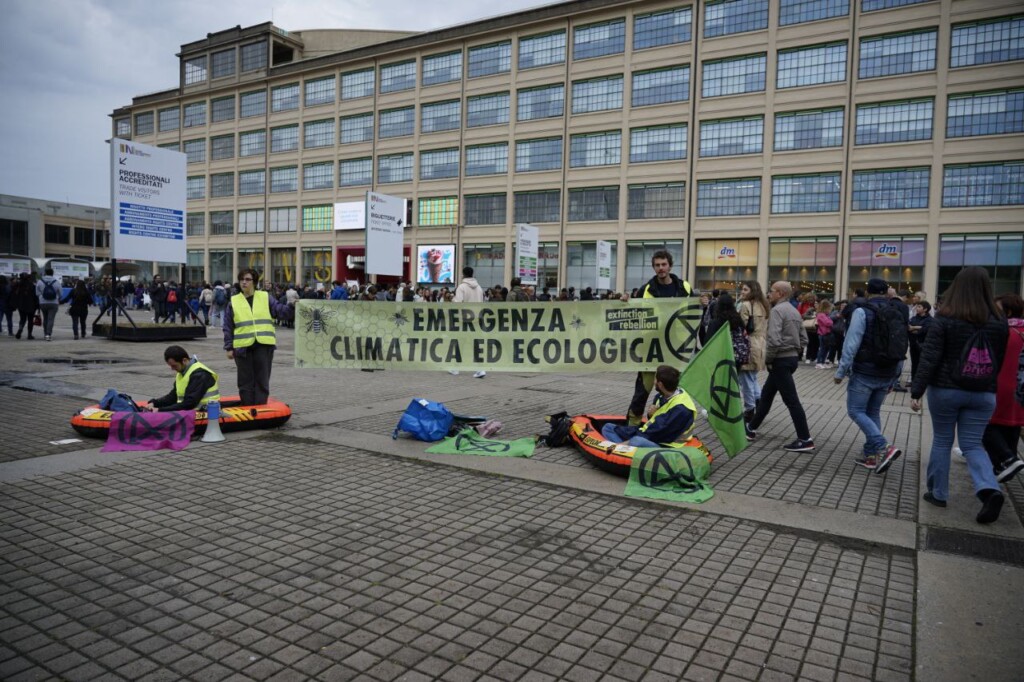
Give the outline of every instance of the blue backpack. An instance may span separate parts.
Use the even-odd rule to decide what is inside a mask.
[[[131,396],[123,393],[119,393],[116,389],[108,389],[106,393],[100,401],[98,406],[102,409],[115,412],[136,412],[140,411],[138,406],[134,401]]]
[[[403,414],[393,433],[393,439],[397,439],[399,431],[406,431],[415,438],[419,440],[430,442],[441,440],[448,435],[454,420],[454,415],[442,404],[418,398],[414,398]]]

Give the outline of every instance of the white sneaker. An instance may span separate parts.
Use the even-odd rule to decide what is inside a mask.
[[[479,379],[486,377],[486,371],[481,370],[474,373],[473,377]]]
[[[809,359],[804,360],[805,364],[811,364],[812,361]]]
[[[459,370],[448,370],[448,373],[451,375],[456,376],[460,374]]]
[[[816,363],[815,365],[815,369],[824,369],[825,367],[825,365],[820,363]]]
[[[966,462],[966,459],[962,450],[958,447],[953,447],[951,450],[951,454],[957,457],[962,461]]]

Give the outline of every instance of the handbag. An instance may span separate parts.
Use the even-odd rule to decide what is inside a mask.
[[[803,327],[807,330],[813,330],[816,328],[817,324],[816,320],[812,318],[803,320]]]
[[[36,312],[34,316],[33,321],[33,325],[36,326],[42,326],[43,324],[42,318],[40,313]]]

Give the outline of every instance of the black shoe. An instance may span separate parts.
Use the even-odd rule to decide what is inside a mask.
[[[805,440],[799,438],[789,444],[784,446],[784,449],[790,452],[809,452],[815,449],[814,441],[809,439]]]
[[[880,474],[886,471],[892,464],[895,460],[901,456],[902,451],[894,446],[889,446],[885,452],[878,460],[877,465],[874,470],[876,474]]]
[[[937,498],[930,491],[923,494],[923,500],[933,505],[941,508],[945,508],[947,506],[947,502],[945,500],[941,500]]]
[[[989,489],[979,492],[979,497],[983,497],[983,504],[981,509],[976,518],[978,523],[985,524],[995,522],[998,518],[1005,499],[1003,494],[998,490]]]
[[[755,409],[748,409],[743,412],[743,418],[745,422],[751,421],[755,413]]]
[[[1008,462],[1004,462],[996,472],[997,482],[1004,483],[1010,480],[1024,468],[1024,461],[1019,458],[1014,458]]]
[[[744,423],[746,437],[749,443],[750,442],[754,441],[757,436],[757,432],[750,428],[749,424]]]
[[[908,389],[898,384],[894,386],[893,386],[892,390],[893,392],[902,393],[906,393]]]
[[[22,331],[20,329],[19,332],[16,333],[15,336],[16,339],[20,340],[22,335]]]

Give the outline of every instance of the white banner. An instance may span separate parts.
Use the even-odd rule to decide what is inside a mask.
[[[32,270],[31,260],[27,258],[11,258],[0,258],[0,275],[4,275],[10,277],[19,275],[23,273],[31,274]]]
[[[88,263],[72,262],[52,261],[49,265],[53,270],[56,277],[67,277],[79,279],[85,279],[89,277],[90,273],[90,267]]]
[[[186,263],[186,240],[185,221],[186,199],[186,154],[115,138],[110,141],[111,159],[111,202],[112,224],[110,250],[113,258],[178,263]]]
[[[405,220],[405,200],[401,198],[367,191],[366,200],[366,252],[365,273],[396,276],[404,276],[403,247]]]
[[[611,243],[607,241],[598,240],[596,244],[596,252],[597,256],[596,260],[597,274],[596,283],[597,288],[607,290],[611,288]]]
[[[516,254],[517,258],[516,269],[516,274],[524,285],[538,285],[538,263],[539,229],[529,224],[516,224],[517,243]]]
[[[334,230],[338,231],[347,230],[364,230],[366,226],[366,201],[361,202],[352,202],[338,203],[334,204]]]

